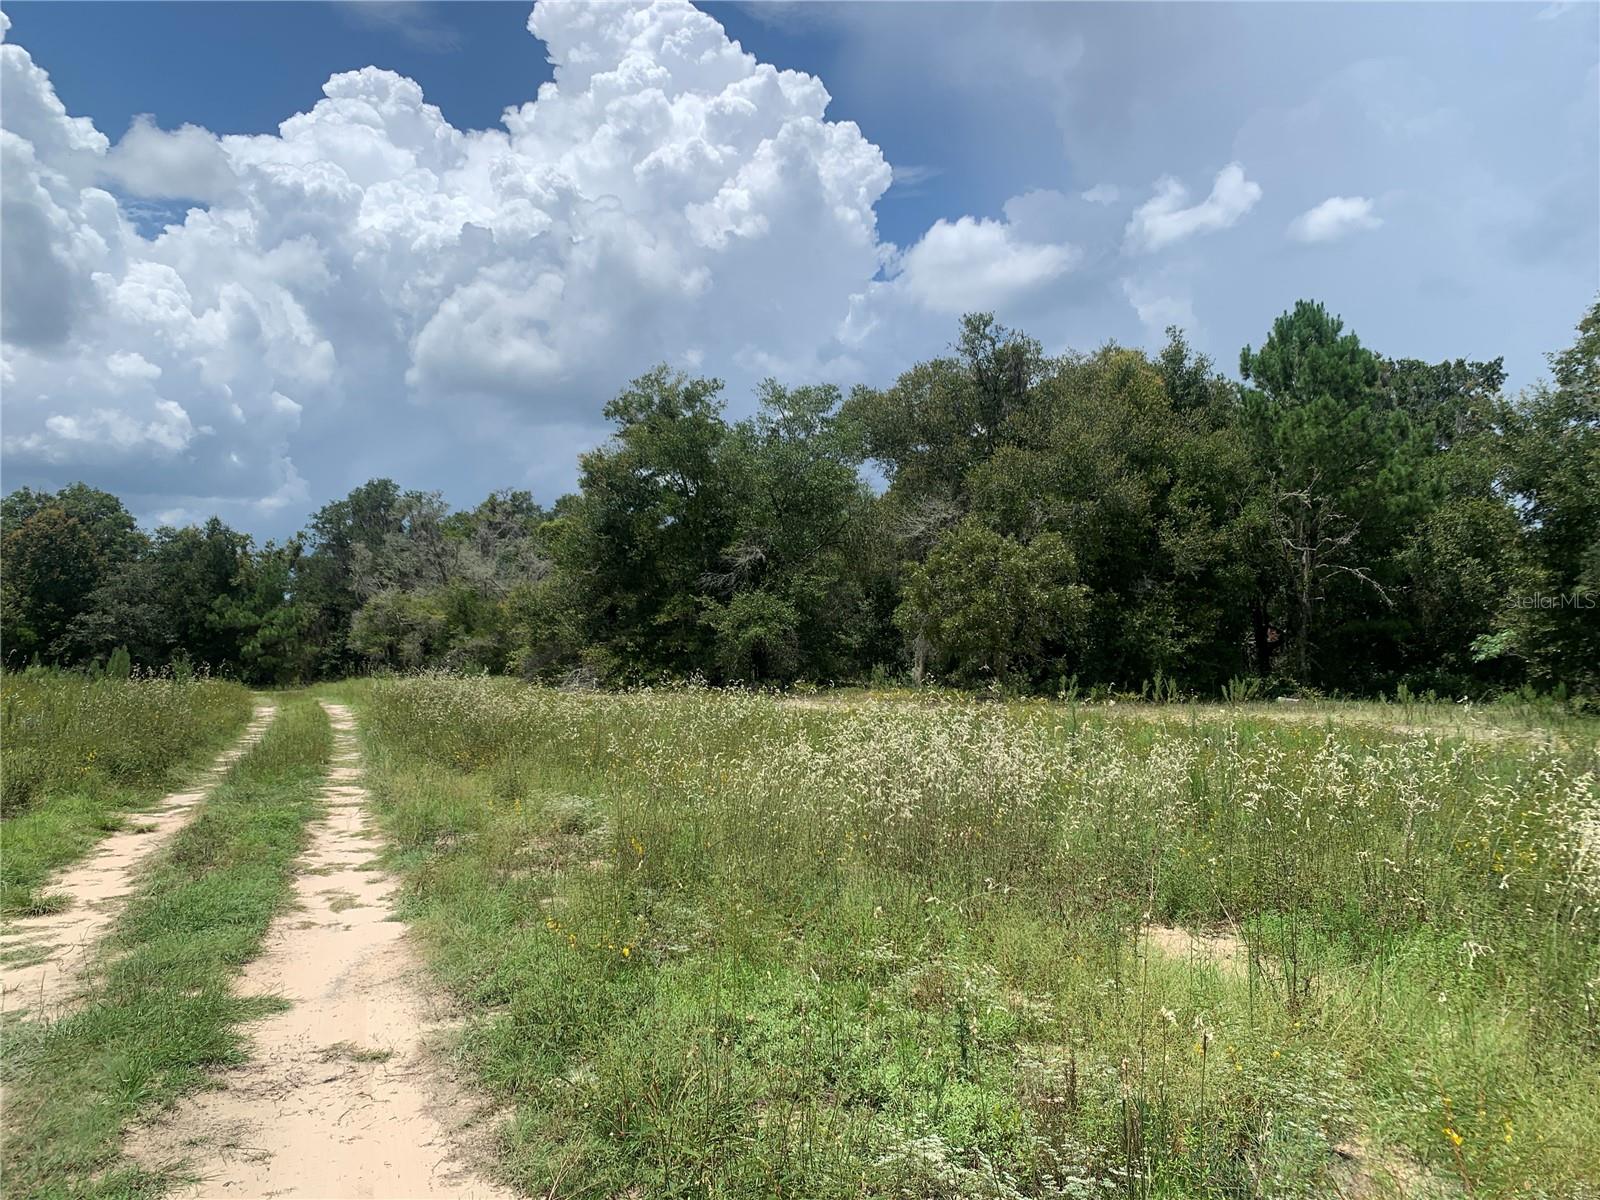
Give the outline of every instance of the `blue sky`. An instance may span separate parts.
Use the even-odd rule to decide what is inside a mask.
[[[259,534],[288,533],[318,504],[379,473],[469,504],[497,485],[530,486],[546,501],[573,482],[575,454],[605,435],[598,411],[629,374],[659,359],[725,378],[734,413],[763,374],[874,383],[949,344],[961,308],[991,308],[1058,350],[1116,341],[1156,347],[1172,322],[1227,369],[1297,297],[1321,298],[1379,352],[1432,359],[1505,356],[1513,387],[1533,383],[1600,287],[1600,5],[1522,4],[706,4],[695,10],[555,5],[532,36],[528,4],[21,3],[7,3],[3,126],[15,135],[7,193],[5,276],[5,487],[85,479],[122,491],[146,520],[221,515]],[[509,134],[501,112],[531,103]]]

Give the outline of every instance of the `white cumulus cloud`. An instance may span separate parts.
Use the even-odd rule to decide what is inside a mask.
[[[1253,208],[1262,195],[1262,187],[1247,178],[1240,163],[1227,164],[1217,175],[1210,194],[1198,204],[1189,205],[1189,191],[1181,182],[1169,176],[1158,181],[1154,195],[1136,210],[1125,231],[1125,247],[1136,252],[1157,250],[1195,235],[1230,228]]]
[[[1333,196],[1295,218],[1288,227],[1289,236],[1295,240],[1307,243],[1327,242],[1358,231],[1374,229],[1382,225],[1382,220],[1373,213],[1373,201],[1364,197]]]
[[[140,115],[104,160],[104,178],[128,194],[149,198],[179,198],[211,202],[225,199],[235,188],[236,180],[220,141],[208,131],[188,123],[173,131],[162,131],[149,115]]]
[[[268,135],[219,137],[192,125],[168,132],[141,118],[115,146],[85,118],[70,116],[44,70],[14,42],[0,46],[6,101],[0,126],[6,247],[0,320],[6,393],[4,452],[7,471],[61,479],[80,469],[99,483],[143,494],[145,512],[218,506],[259,515],[321,495],[441,451],[495,456],[493,485],[570,479],[571,448],[597,439],[600,405],[633,373],[711,345],[710,367],[737,378],[776,369],[815,370],[842,354],[840,333],[894,251],[879,240],[874,205],[892,183],[890,165],[853,123],[827,120],[828,92],[816,77],[760,63],[685,0],[622,6],[540,0],[528,28],[545,43],[556,77],[491,131],[459,131],[405,77],[372,67],[333,75],[318,102]],[[901,295],[949,311],[1049,279],[1070,265],[1069,248],[1022,239],[1007,223],[965,220],[937,226],[903,258]],[[202,201],[153,239],[139,235],[128,196]],[[963,272],[976,282],[962,302],[955,295]],[[522,478],[499,473],[517,460]]]
[[[953,315],[972,309],[996,309],[1060,277],[1076,263],[1080,253],[1070,244],[1027,240],[1012,222],[963,217],[954,222],[939,220],[903,257],[898,282],[915,301],[930,311]]]
[[[1158,335],[1173,326],[1192,332],[1197,324],[1191,300],[1185,296],[1177,295],[1161,287],[1124,278],[1121,285],[1124,295],[1134,309],[1147,334]]]

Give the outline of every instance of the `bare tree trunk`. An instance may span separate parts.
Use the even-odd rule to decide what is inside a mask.
[[[1306,681],[1319,601],[1327,582],[1337,575],[1347,575],[1374,589],[1386,605],[1392,605],[1392,598],[1366,567],[1341,561],[1355,541],[1360,525],[1349,521],[1316,491],[1321,475],[1315,471],[1305,489],[1279,494],[1273,515],[1278,540],[1294,581],[1297,626],[1295,654],[1297,674],[1302,683]]]
[[[1297,678],[1302,685],[1306,682],[1309,664],[1309,651],[1315,619],[1318,544],[1315,509],[1307,504],[1306,515],[1299,528],[1299,575],[1297,591],[1298,608],[1297,655]]]
[[[1263,678],[1270,676],[1272,667],[1272,646],[1270,640],[1270,624],[1265,600],[1258,596],[1251,601],[1251,612],[1253,647],[1257,674]]]

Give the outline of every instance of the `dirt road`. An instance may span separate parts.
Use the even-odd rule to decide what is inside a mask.
[[[10,920],[0,938],[0,949],[26,956],[0,969],[0,1010],[9,1013],[26,1008],[29,1017],[56,1016],[65,1012],[82,989],[84,971],[92,963],[94,950],[125,901],[141,868],[186,824],[207,792],[220,781],[228,768],[263,736],[276,710],[270,703],[258,706],[244,734],[218,758],[193,789],[167,795],[155,811],[130,813],[124,829],[106,838],[87,859],[63,872],[42,891],[67,897],[70,903],[62,912]]]
[[[335,755],[325,792],[329,815],[315,826],[296,886],[298,906],[275,921],[264,954],[247,968],[237,985],[244,994],[276,993],[291,1002],[289,1008],[247,1027],[253,1047],[249,1063],[221,1074],[221,1090],[194,1096],[130,1138],[130,1155],[150,1167],[185,1163],[202,1181],[182,1194],[193,1197],[511,1197],[478,1173],[462,1151],[473,1109],[428,1047],[444,1013],[427,986],[403,925],[391,919],[392,879],[371,866],[382,847],[367,827],[353,719],[346,707],[326,706],[335,728]]]

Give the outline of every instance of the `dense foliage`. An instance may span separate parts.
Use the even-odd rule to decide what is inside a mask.
[[[189,661],[260,684],[423,665],[613,683],[679,675],[758,684],[910,677],[1019,690],[1097,689],[1215,694],[1253,678],[1270,690],[1479,694],[1515,688],[1582,696],[1600,688],[1600,303],[1583,316],[1574,346],[1551,357],[1551,380],[1507,397],[1500,361],[1430,363],[1375,354],[1320,305],[1301,301],[1240,357],[1240,382],[1226,379],[1175,330],[1159,356],[1116,346],[1059,357],[983,314],[966,317],[949,355],[914,365],[886,389],[764,385],[755,417],[731,423],[723,414],[720,383],[656,368],[607,405],[613,438],[580,459],[579,490],[542,509],[526,492],[498,491],[472,510],[451,512],[439,497],[375,479],[320,510],[293,540],[259,547],[221,522],[144,534],[116,498],[78,483],[52,495],[23,488],[4,498],[0,629],[7,661],[97,662],[121,647],[141,666]]]

